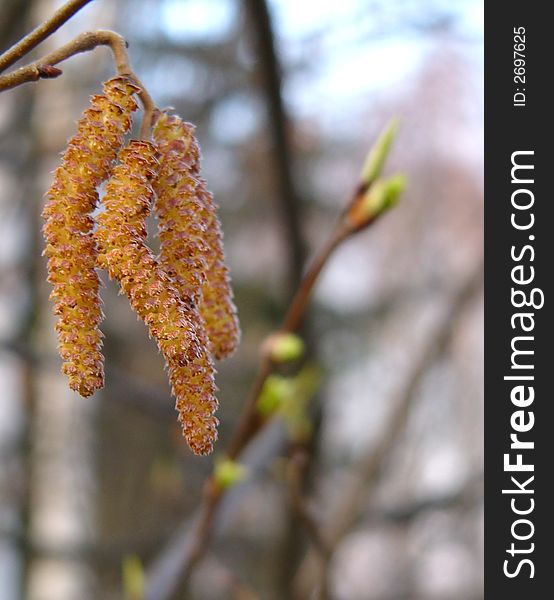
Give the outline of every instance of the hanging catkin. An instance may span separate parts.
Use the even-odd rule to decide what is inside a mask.
[[[62,371],[68,376],[70,388],[86,397],[103,387],[104,379],[101,333],[99,329],[102,313],[99,295],[99,280],[96,271],[96,249],[92,235],[93,221],[91,214],[98,202],[97,186],[107,178],[124,136],[131,126],[131,113],[138,108],[133,96],[139,89],[124,77],[116,77],[104,83],[104,94],[91,97],[91,104],[79,122],[77,133],[69,142],[60,167],[56,170],[43,213],[46,245],[45,254],[48,258],[48,281],[54,286],[50,298],[55,302],[54,311],[58,318],[56,329],[58,335],[60,355],[64,361]]]
[[[241,336],[227,268],[224,261],[221,227],[213,198],[200,174],[200,152],[194,133],[194,127],[177,116],[162,113],[155,126],[153,134],[159,148],[161,166],[160,175],[155,184],[158,199],[156,205],[160,226],[160,260],[170,271],[183,297],[198,305],[199,311],[204,320],[212,354],[218,359],[228,356],[234,351]]]
[[[213,365],[207,352],[205,337],[195,308],[179,295],[170,276],[145,244],[146,232],[145,221],[150,212],[153,196],[152,181],[156,179],[159,167],[155,145],[148,142],[135,140],[119,153],[119,163],[107,184],[104,199],[104,210],[98,217],[98,225],[95,235],[99,248],[98,263],[108,270],[111,277],[117,279],[138,315],[148,326],[166,360],[170,379],[185,437],[194,453],[203,454],[210,452],[217,435],[217,420],[214,415],[217,405],[215,390]]]

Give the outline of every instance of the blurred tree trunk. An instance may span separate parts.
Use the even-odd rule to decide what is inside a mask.
[[[294,150],[291,135],[292,125],[286,109],[282,94],[283,74],[277,46],[275,29],[267,0],[245,0],[255,41],[258,60],[259,77],[266,106],[268,126],[271,138],[272,159],[278,193],[279,216],[284,228],[284,238],[287,249],[288,263],[289,293],[294,293],[302,277],[306,253],[302,223],[302,204],[294,176]],[[281,597],[292,597],[291,583],[298,563],[305,549],[306,541],[301,522],[288,502],[285,503],[286,525],[277,575],[277,594]],[[300,484],[302,491],[307,493],[312,484],[315,463],[317,459],[320,432],[324,417],[322,405],[319,398],[314,398],[311,411],[313,433],[306,447],[289,449],[289,458],[295,460],[294,454],[298,453],[308,458],[308,463],[301,471],[302,480]],[[315,341],[310,333],[309,321],[303,323],[302,332],[307,342],[310,356],[315,358],[317,351]]]
[[[25,597],[29,600],[85,600],[94,598],[94,575],[88,564],[83,548],[90,546],[95,536],[95,465],[93,447],[93,417],[97,400],[84,400],[68,390],[66,379],[61,374],[53,318],[47,298],[50,289],[44,280],[44,264],[40,258],[42,246],[40,211],[43,205],[43,196],[51,181],[52,159],[64,147],[76,113],[63,108],[85,104],[88,93],[82,94],[78,81],[75,87],[68,67],[63,76],[53,82],[39,82],[30,86],[35,97],[34,110],[27,120],[30,125],[28,139],[33,159],[26,172],[29,224],[28,286],[32,300],[28,330],[29,342],[38,354],[38,368],[27,370],[29,429],[27,470],[29,479],[29,500],[27,504],[27,538],[30,544]],[[34,21],[53,12],[58,3],[47,0],[34,4]],[[48,39],[41,47],[40,53],[51,51],[56,43]],[[39,315],[38,307],[45,307]]]
[[[29,23],[29,15],[35,0],[4,0],[1,9],[2,18],[0,20],[0,51],[2,52],[20,39],[26,31],[26,27]]]
[[[267,108],[267,122],[270,133],[273,166],[275,174],[275,184],[278,191],[278,212],[284,231],[289,267],[289,293],[293,293],[301,279],[304,263],[305,253],[300,212],[300,200],[294,180],[293,157],[290,130],[290,123],[282,97],[282,73],[277,52],[273,24],[266,0],[245,0],[256,45],[256,53],[259,63],[259,77],[261,82],[262,92]]]
[[[36,163],[36,156],[32,144],[27,146],[21,144],[21,140],[31,138],[30,120],[34,103],[34,94],[32,88],[27,87],[15,91],[16,99],[11,107],[12,113],[9,126],[1,145],[8,171],[18,184],[18,197],[5,199],[14,202],[15,206],[3,207],[16,215],[17,224],[30,243],[22,248],[20,260],[22,281],[18,282],[25,293],[25,306],[17,332],[12,341],[17,357],[20,384],[17,391],[18,398],[12,400],[20,405],[19,418],[10,426],[15,444],[3,461],[6,468],[14,461],[17,472],[15,489],[11,490],[16,501],[14,507],[15,520],[12,541],[9,547],[17,565],[10,574],[10,581],[2,581],[13,594],[13,598],[24,598],[26,594],[27,573],[31,555],[28,535],[29,497],[29,461],[30,423],[35,403],[35,363],[32,350],[32,339],[37,312],[36,277],[36,267],[38,259],[36,240],[38,234],[35,230],[36,218],[33,194],[34,182],[30,176]],[[2,6],[2,17],[0,21],[0,52],[10,47],[25,34],[30,25],[30,15],[34,4],[33,0],[6,0]],[[9,500],[4,507],[11,511]]]

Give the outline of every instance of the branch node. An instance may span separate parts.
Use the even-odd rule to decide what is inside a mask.
[[[52,65],[37,65],[37,71],[40,78],[48,79],[57,78],[64,72],[60,69]]]

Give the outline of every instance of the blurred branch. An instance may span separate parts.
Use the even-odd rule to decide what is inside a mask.
[[[452,295],[446,308],[436,324],[424,345],[416,354],[417,358],[403,383],[396,392],[390,403],[393,407],[389,421],[378,441],[358,462],[354,469],[354,481],[349,488],[344,489],[338,506],[327,520],[328,524],[323,533],[328,541],[332,549],[336,549],[364,508],[368,489],[373,486],[381,473],[387,460],[396,446],[407,425],[417,394],[418,389],[425,375],[449,342],[453,332],[453,323],[482,289],[482,267],[481,263]],[[309,551],[298,571],[295,584],[297,598],[306,598],[325,580],[328,561],[323,563],[315,552]]]
[[[301,278],[305,255],[300,223],[299,204],[299,196],[295,187],[292,169],[292,155],[287,116],[281,92],[281,70],[275,46],[275,39],[271,17],[265,0],[244,0],[253,27],[257,43],[259,62],[259,71],[263,84],[263,91],[268,111],[269,126],[271,131],[273,156],[278,187],[281,218],[286,230],[288,240],[287,247],[290,258],[290,286],[295,289]]]
[[[272,151],[277,181],[278,198],[281,216],[287,238],[289,281],[294,291],[301,280],[305,256],[305,247],[301,225],[303,221],[301,200],[294,177],[293,145],[291,141],[291,133],[294,129],[287,114],[282,92],[282,70],[276,46],[276,36],[267,0],[245,0],[245,5],[257,40],[259,66],[258,71],[262,82],[270,129],[273,141]],[[307,456],[309,452],[314,457],[324,417],[324,408],[321,402],[314,401],[310,415],[312,427],[309,441],[304,449],[292,448],[291,466],[294,472],[291,498],[293,511],[288,517],[283,544],[278,594],[285,597],[290,596],[290,584],[296,565],[304,550],[300,534],[304,529],[317,549],[325,553],[325,545],[303,499],[309,485],[311,466],[316,460],[306,461],[301,468],[295,461],[301,456]],[[294,331],[298,326],[295,322],[297,308],[307,301],[300,295],[296,295],[297,304],[291,307],[282,327],[283,331]],[[302,331],[311,354],[316,355],[316,339],[310,334],[309,323],[304,323]],[[250,413],[254,418],[250,424],[255,427],[256,414],[253,409]],[[319,274],[316,266],[312,271],[316,279]],[[329,256],[322,256],[322,267]],[[302,288],[309,294],[310,286]],[[260,381],[265,382],[262,371]],[[240,434],[240,428],[237,432],[237,439]],[[291,318],[292,324],[286,321]]]
[[[304,471],[306,470],[309,458],[304,450],[300,449],[296,451],[292,451],[290,460],[289,487],[291,503],[300,523],[307,533],[315,549],[320,553],[321,557],[325,560],[330,556],[330,549],[320,530],[319,525],[316,521],[311,511],[303,492]]]
[[[4,0],[2,7],[2,18],[0,21],[0,47],[5,47],[10,46],[13,40],[19,40],[24,30],[24,26],[27,21],[31,8],[33,4],[33,0]]]
[[[365,514],[359,515],[364,522],[374,523],[401,524],[410,522],[427,512],[463,507],[470,507],[476,505],[481,500],[483,492],[482,487],[483,475],[481,471],[466,479],[460,487],[447,493],[430,495],[405,504],[391,507],[379,507],[371,509]]]
[[[38,45],[45,40],[62,26],[82,8],[93,0],[70,0],[57,10],[52,17],[37,27],[30,33],[0,56],[0,72],[4,71],[20,59],[30,52]]]

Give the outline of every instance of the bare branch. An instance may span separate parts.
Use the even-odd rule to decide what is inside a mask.
[[[40,25],[0,56],[0,73],[4,71],[27,54],[56,31],[72,17],[82,8],[93,0],[70,0],[54,13],[52,17]]]
[[[90,32],[84,32],[66,44],[47,55],[28,65],[6,74],[0,76],[0,92],[8,90],[28,82],[57,77],[63,73],[56,65],[80,53],[90,51],[99,46],[108,46],[113,54],[117,74],[130,77],[140,89],[138,93],[144,109],[143,120],[139,137],[146,138],[153,121],[157,108],[148,92],[131,68],[125,39],[121,35],[109,30],[99,30]]]
[[[45,56],[30,64],[5,75],[0,76],[0,91],[4,91],[25,83],[35,81],[42,78],[60,75],[60,71],[53,75],[48,75],[54,66],[80,53],[90,51],[99,46],[109,46],[113,54],[118,74],[123,75],[132,74],[130,66],[124,38],[115,32],[104,30],[90,32],[84,32],[71,41]]]

